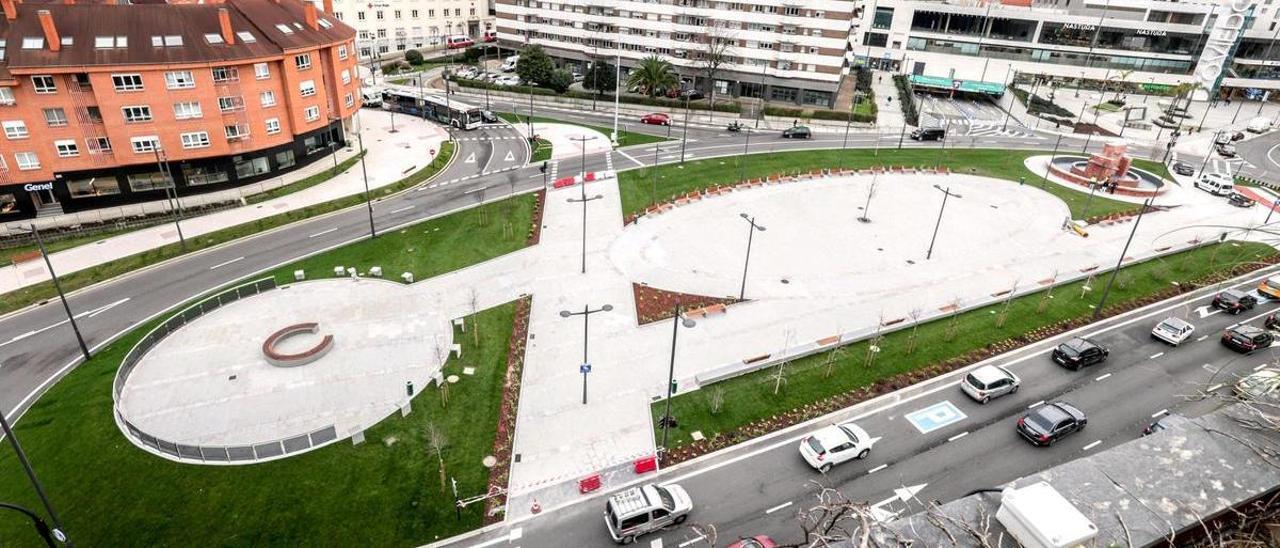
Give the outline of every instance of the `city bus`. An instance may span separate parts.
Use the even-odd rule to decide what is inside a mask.
[[[446,99],[443,95],[427,94],[420,96],[415,92],[390,89],[383,92],[383,109],[426,118],[461,129],[470,130],[480,127],[482,120],[482,109],[451,98]]]

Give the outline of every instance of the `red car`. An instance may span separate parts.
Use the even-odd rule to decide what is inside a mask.
[[[774,548],[778,545],[769,537],[764,535],[758,535],[753,537],[745,537],[738,541],[728,546],[727,548]]]
[[[661,113],[650,113],[641,117],[640,121],[645,124],[660,125],[670,125],[671,123],[669,116]]]
[[[483,39],[484,42],[497,42],[497,35],[496,31],[491,30],[487,30],[484,34]]]
[[[446,38],[446,45],[448,49],[460,49],[469,47],[475,44],[474,40],[466,36],[450,36]]]

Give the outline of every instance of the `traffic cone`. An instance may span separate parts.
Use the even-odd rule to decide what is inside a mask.
[[[535,499],[533,502],[530,510],[532,514],[539,514],[541,511],[541,506],[539,502]]]

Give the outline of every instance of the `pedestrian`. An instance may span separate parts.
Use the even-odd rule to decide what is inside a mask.
[[[793,127],[797,127],[798,125],[798,120],[794,119],[793,120]]]
[[[880,76],[877,76],[877,83],[882,83],[882,75],[878,75]]]
[[[892,100],[892,97],[887,97],[887,105],[891,104]]]

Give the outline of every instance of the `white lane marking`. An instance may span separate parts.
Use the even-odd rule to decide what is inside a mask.
[[[1113,375],[1110,373],[1106,373],[1108,374],[1105,374],[1095,378],[1095,381],[1100,381],[1104,380],[1108,378]]]
[[[1268,366],[1270,364],[1264,363],[1253,368],[1254,372],[1262,369]]]
[[[1101,444],[1102,442],[1101,440],[1097,440],[1083,447],[1083,450],[1087,451]]]
[[[705,538],[705,535],[699,535],[699,536],[684,542],[678,545],[678,548],[685,548],[685,547],[701,541]]]
[[[393,214],[402,212],[407,211],[417,206],[414,205],[409,205],[404,207],[389,211],[388,214]]]
[[[308,238],[313,238],[321,236],[327,234],[335,232],[339,229],[335,227],[330,229],[319,232],[308,236]]]
[[[967,431],[951,437],[947,439],[949,440],[947,441],[955,441],[968,435],[968,431]]]
[[[621,150],[615,150],[616,153],[631,161],[636,164],[640,167],[645,167],[647,166],[640,161]]]
[[[69,323],[69,320],[64,319],[56,323],[37,330],[34,330],[15,336],[10,340],[4,343],[0,343],[0,347],[13,343]],[[131,297],[127,297],[96,309],[84,311],[74,315],[74,318],[79,319],[86,317],[92,318],[117,306],[131,299]]]
[[[661,538],[657,538],[653,540],[652,540],[650,544],[650,548],[661,548],[663,547],[663,543]]]
[[[246,257],[242,256],[231,260],[211,266],[208,270],[214,270],[219,268],[225,266],[238,262],[244,259]]]
[[[1213,392],[1219,389],[1224,386],[1221,382],[1217,384],[1213,385],[1206,390],[1209,392]]]
[[[888,467],[888,464],[883,464],[879,466],[868,470],[867,474],[872,474],[876,472],[880,471]]]
[[[790,501],[784,503],[768,509],[764,512],[767,514],[770,514],[774,512],[785,508],[794,504]]]
[[[1168,414],[1168,410],[1167,409],[1163,409],[1151,415],[1151,418],[1155,418]]]
[[[1158,352],[1158,353],[1151,355],[1149,359],[1156,359],[1164,355],[1164,352]]]
[[[1198,342],[1206,340],[1209,336],[1210,335],[1202,335],[1196,339],[1196,342]]]
[[[88,317],[92,318],[130,300],[132,297],[127,297],[86,313]],[[80,314],[84,315],[85,313]]]
[[[522,538],[522,531],[523,531],[522,527],[518,527],[510,530],[509,540],[513,542]]]
[[[1026,408],[1031,409],[1032,409],[1039,406],[1044,404],[1046,402],[1043,400],[1041,400],[1031,404]]]

